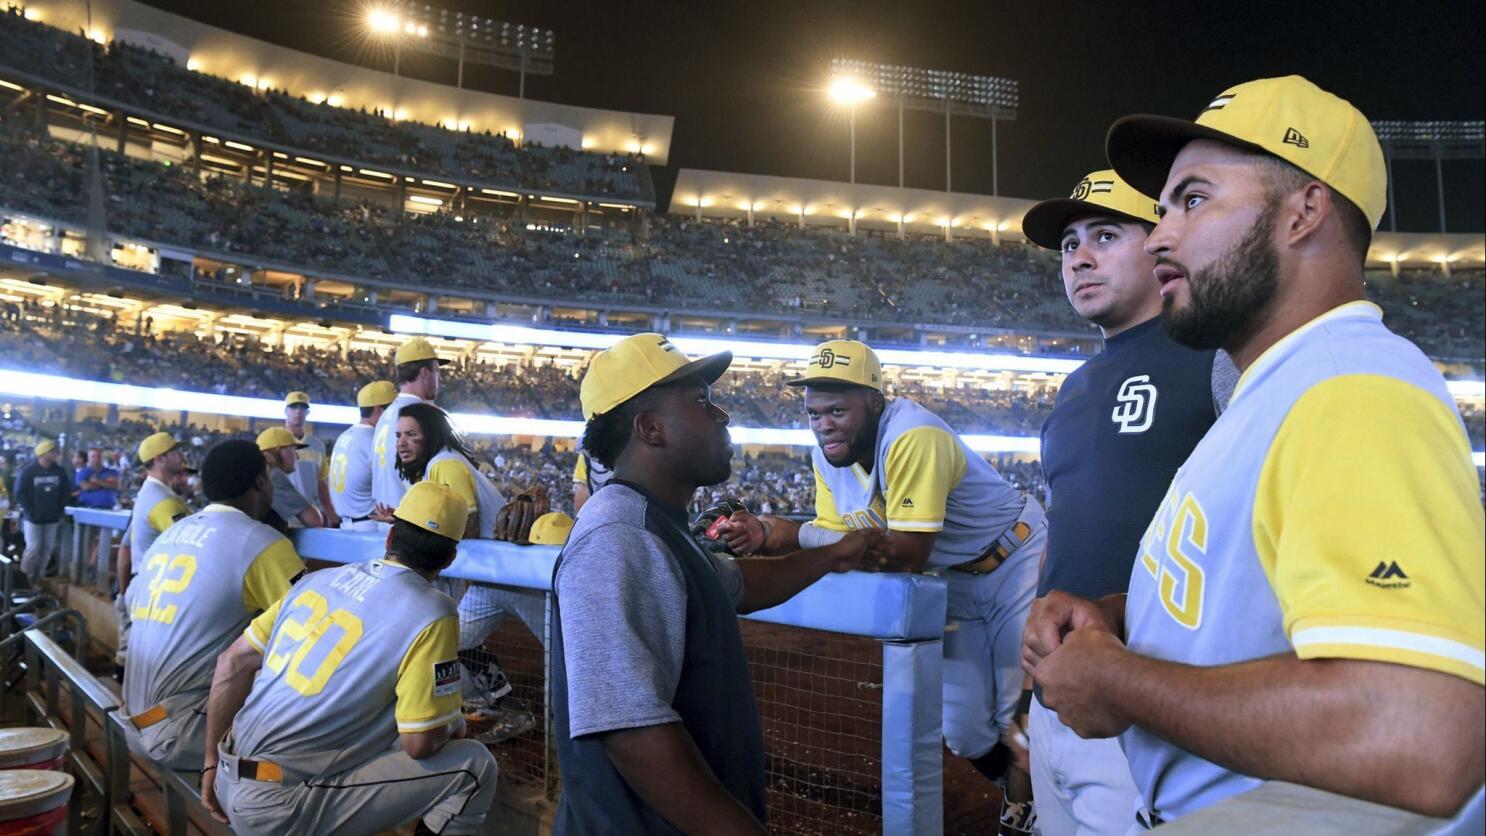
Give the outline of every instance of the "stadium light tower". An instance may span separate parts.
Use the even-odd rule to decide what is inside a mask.
[[[1019,83],[1012,79],[843,59],[832,61],[833,76],[854,78],[861,84],[873,90],[884,100],[897,106],[899,118],[899,187],[903,188],[903,111],[907,109],[944,113],[946,128],[946,191],[952,191],[950,122],[952,115],[966,115],[990,120],[992,125],[992,145],[993,195],[999,195],[999,178],[997,146],[997,121],[1016,119],[1019,102]]]
[[[1375,121],[1372,126],[1383,148],[1388,169],[1388,211],[1390,231],[1396,231],[1396,205],[1394,201],[1393,159],[1397,158],[1410,159],[1432,159],[1435,163],[1440,232],[1447,232],[1447,224],[1444,193],[1443,159],[1486,159],[1486,121]]]
[[[365,26],[374,36],[391,39],[394,49],[394,76],[400,72],[400,52],[403,47],[457,61],[456,87],[462,87],[464,64],[468,62],[518,71],[520,75],[518,97],[524,99],[525,78],[528,73],[551,75],[555,67],[555,35],[550,29],[498,21],[485,17],[439,8],[423,3],[393,1],[388,4],[368,7],[365,11]]]
[[[827,89],[828,94],[833,101],[848,108],[849,116],[850,150],[850,183],[855,185],[855,118],[858,105],[875,98],[878,93],[852,76],[841,75],[833,78]]]

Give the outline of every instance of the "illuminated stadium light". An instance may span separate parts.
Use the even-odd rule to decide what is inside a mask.
[[[537,328],[500,324],[452,321],[396,314],[389,317],[388,330],[399,333],[493,342],[527,346],[551,346],[598,350],[611,346],[625,335]],[[900,366],[950,368],[975,371],[1067,374],[1083,364],[1081,359],[1028,356],[1014,354],[896,349],[878,349],[877,353],[884,364]],[[702,355],[728,351],[741,358],[807,361],[814,351],[814,344],[805,344],[705,337],[672,336],[671,341],[688,355]]]
[[[1406,142],[1410,141],[1427,142],[1486,142],[1486,121],[1412,121],[1384,120],[1372,122],[1372,127],[1380,142]]]
[[[1373,122],[1372,127],[1383,148],[1388,170],[1388,218],[1390,231],[1397,231],[1394,191],[1393,160],[1398,159],[1433,160],[1435,165],[1438,210],[1441,233],[1448,232],[1443,161],[1460,159],[1477,160],[1486,158],[1486,121],[1447,121],[1443,120],[1415,121],[1386,120]]]
[[[1450,380],[1445,382],[1448,390],[1454,398],[1481,398],[1486,397],[1486,381],[1472,381]]]
[[[838,58],[832,61],[832,76],[852,79],[882,98],[885,104],[897,107],[899,119],[899,187],[903,188],[903,110],[914,110],[944,114],[946,127],[946,191],[952,191],[950,141],[949,128],[951,115],[962,115],[991,120],[992,126],[992,195],[999,195],[999,174],[997,154],[997,121],[1016,119],[1019,105],[1019,81],[1005,78]]]
[[[555,68],[555,35],[552,29],[500,21],[478,15],[438,8],[425,3],[392,1],[389,5],[369,8],[365,20],[366,28],[376,36],[391,39],[394,49],[394,76],[400,73],[400,52],[404,48],[457,61],[456,87],[461,87],[465,62],[518,71],[521,75],[518,97],[524,98],[525,74],[551,75]]]
[[[876,97],[877,91],[851,76],[838,76],[831,81],[828,87],[828,95],[836,102],[846,105],[856,105]]]

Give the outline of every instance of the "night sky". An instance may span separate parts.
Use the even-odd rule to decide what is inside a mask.
[[[592,2],[442,0],[443,7],[556,30],[557,74],[527,79],[527,96],[567,104],[673,115],[676,121],[668,167],[654,169],[660,210],[666,209],[677,169],[685,167],[846,181],[848,174],[848,121],[821,93],[833,56],[1014,78],[1021,82],[1020,118],[999,128],[1001,195],[1035,198],[1064,195],[1086,171],[1104,166],[1103,137],[1113,119],[1135,111],[1191,116],[1227,86],[1258,77],[1298,73],[1353,102],[1371,119],[1480,120],[1486,117],[1486,4],[1435,0],[1244,2],[945,2],[812,0]],[[273,43],[391,71],[391,50],[374,47],[360,32],[355,0],[261,0],[216,4],[150,0],[158,7]],[[858,182],[897,184],[897,110],[869,105],[858,112]],[[944,123],[942,115],[909,112],[905,122],[905,179],[908,187],[944,189]],[[957,117],[953,125],[954,190],[991,194],[991,124]],[[1438,231],[1433,162],[1395,162],[1400,231]],[[1450,231],[1481,232],[1486,198],[1482,161],[1446,161],[1444,171]],[[453,84],[454,62],[404,52],[400,67],[405,75]],[[465,83],[472,88],[516,95],[515,72],[467,66]]]

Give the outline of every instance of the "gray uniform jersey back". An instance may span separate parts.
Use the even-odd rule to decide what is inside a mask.
[[[350,427],[340,435],[333,446],[328,483],[332,502],[338,515],[347,519],[364,517],[372,513],[374,502],[372,492],[372,445],[374,426],[358,423]]]
[[[270,606],[304,568],[290,542],[271,527],[255,521],[236,508],[215,504],[176,523],[158,537],[146,555],[134,559],[140,575],[127,592],[132,625],[124,687],[125,704],[132,713],[140,713],[171,697],[199,691],[203,698],[209,688],[217,657],[242,631],[254,614]]]
[[[383,504],[390,508],[395,508],[410,485],[402,479],[397,470],[396,439],[396,427],[402,409],[406,406],[424,401],[415,395],[400,393],[387,407],[375,426],[372,445],[373,495],[375,502]]]
[[[285,595],[278,607],[255,620],[244,636],[264,652],[264,667],[257,673],[250,695],[233,723],[238,755],[270,761],[302,777],[333,775],[396,747],[399,731],[424,731],[452,721],[459,713],[459,672],[452,651],[445,660],[426,652],[444,630],[450,652],[457,640],[458,624],[454,602],[413,571],[392,562],[378,560],[326,569],[308,575]]]
[[[304,436],[300,441],[308,446],[296,450],[296,468],[290,479],[297,490],[317,509],[320,505],[318,483],[326,468],[326,452],[324,443],[311,432],[307,430]]]
[[[149,475],[137,492],[131,515],[129,542],[133,559],[134,572],[138,572],[139,559],[148,552],[159,534],[181,519],[188,515],[189,511],[177,494],[161,481]]]

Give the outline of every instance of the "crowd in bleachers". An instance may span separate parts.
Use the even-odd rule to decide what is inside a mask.
[[[453,176],[489,186],[542,190],[594,197],[654,200],[653,186],[642,154],[603,154],[528,143],[520,148],[506,135],[394,121],[385,114],[315,103],[271,89],[261,94],[245,84],[193,71],[154,51],[118,39],[104,47],[80,35],[27,20],[15,10],[0,16],[0,64],[63,86],[88,91],[161,118],[187,119],[225,135],[443,177]]]

